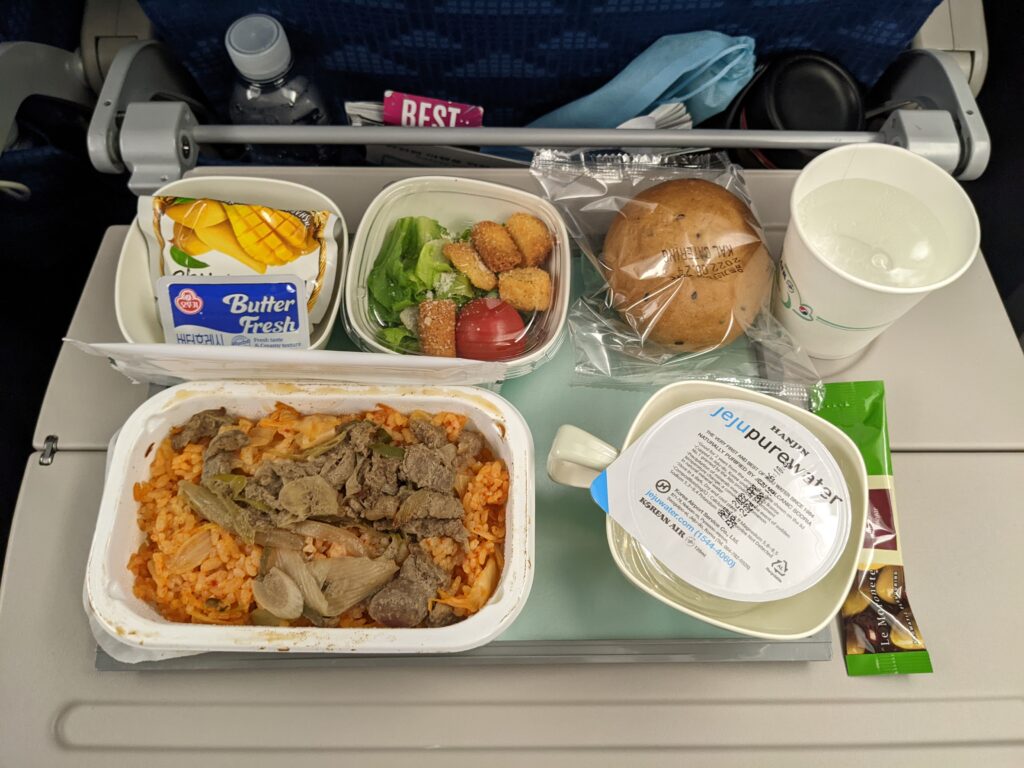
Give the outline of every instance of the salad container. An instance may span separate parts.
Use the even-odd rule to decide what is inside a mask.
[[[563,220],[550,203],[533,194],[493,183],[462,178],[424,176],[399,181],[386,188],[371,202],[356,231],[344,288],[344,319],[349,336],[364,351],[403,354],[388,346],[381,337],[382,327],[370,309],[368,279],[388,234],[397,220],[406,217],[427,217],[435,220],[454,236],[484,219],[502,223],[514,213],[528,213],[541,220],[553,235],[554,245],[543,267],[550,275],[552,286],[550,309],[536,313],[528,325],[526,352],[501,363],[504,369],[502,379],[526,375],[553,357],[563,339],[570,298],[570,240]]]
[[[530,430],[516,409],[500,396],[475,387],[438,385],[405,386],[365,384],[211,380],[186,382],[160,392],[141,405],[124,424],[114,444],[87,567],[85,596],[89,610],[104,632],[122,645],[154,651],[187,652],[222,651],[293,651],[342,654],[419,654],[461,652],[484,644],[498,636],[517,617],[529,593],[533,576],[534,518],[533,444]],[[134,575],[128,570],[128,560],[145,538],[136,521],[138,506],[132,488],[149,477],[153,446],[165,438],[172,427],[182,423],[201,410],[223,407],[248,419],[269,413],[281,401],[303,412],[347,412],[369,410],[382,403],[402,411],[452,411],[465,415],[509,469],[510,483],[506,514],[505,565],[495,593],[479,612],[453,625],[436,628],[348,628],[220,626],[171,622],[133,594]],[[298,352],[302,355],[343,355],[347,353]],[[365,359],[376,356],[348,353]]]

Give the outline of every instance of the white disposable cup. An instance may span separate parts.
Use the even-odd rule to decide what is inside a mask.
[[[812,358],[837,359],[857,353],[932,291],[951,284],[969,268],[979,251],[980,227],[972,203],[958,182],[934,163],[902,148],[881,144],[858,144],[835,148],[816,157],[801,172],[791,194],[791,218],[786,234],[772,311],[787,330]],[[798,206],[807,194],[828,183],[844,179],[868,179],[900,188],[924,204],[944,225],[951,261],[942,280],[919,287],[899,287],[875,283],[847,274],[821,257],[808,242]]]

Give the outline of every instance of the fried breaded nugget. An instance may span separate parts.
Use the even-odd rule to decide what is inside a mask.
[[[551,252],[553,245],[553,237],[546,225],[538,218],[526,213],[516,213],[509,217],[505,224],[506,229],[522,254],[524,267],[532,267],[541,265]]]
[[[497,284],[497,279],[495,275],[482,260],[479,255],[469,243],[464,242],[446,243],[443,248],[443,253],[459,271],[465,274],[476,288],[486,291],[493,291]]]
[[[508,231],[502,225],[492,221],[481,221],[474,225],[471,232],[471,238],[473,246],[485,264],[492,272],[499,273],[519,266],[522,261],[522,255],[516,245]]]
[[[519,311],[527,312],[536,310],[541,311],[549,309],[551,302],[552,285],[550,277],[546,271],[536,267],[526,267],[507,271],[498,275],[498,286],[500,298]]]
[[[427,355],[449,357],[456,357],[455,331],[456,325],[456,305],[454,301],[446,299],[444,300],[430,300],[421,302],[418,307],[418,333],[422,352]]]

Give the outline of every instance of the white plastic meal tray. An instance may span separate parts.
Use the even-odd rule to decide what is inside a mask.
[[[523,612],[496,641],[468,652],[455,654],[289,653],[205,653],[191,657],[126,665],[98,650],[95,663],[98,669],[216,670],[220,669],[285,667],[443,664],[690,661],[699,660],[804,661],[829,659],[833,653],[829,629],[800,641],[770,641],[739,637],[675,611],[640,594],[620,574],[608,554],[603,527],[588,499],[570,489],[558,488],[543,474],[537,478],[537,505],[551,512],[538,520],[536,572],[540,579]],[[572,348],[564,344],[551,362],[529,376],[506,381],[500,392],[518,407],[531,426],[539,454],[546,454],[558,424],[568,420],[620,443],[631,418],[648,397],[647,393],[600,389],[568,390],[569,397],[545,396],[564,389],[572,363]],[[162,345],[103,344],[91,350],[134,379],[164,385],[185,379],[223,379],[224,361],[193,351],[184,371],[179,348]],[[359,222],[377,193],[398,180],[440,172],[381,168],[358,169],[282,168],[272,172],[322,191],[334,201],[350,223]],[[447,386],[500,379],[493,371],[476,371],[472,377],[437,371],[428,380],[420,369],[432,358],[376,354],[354,355],[373,366],[377,382],[402,383],[416,367],[417,380]],[[772,244],[779,245],[793,173],[762,172],[749,179]],[[288,378],[350,380],[334,373],[336,351],[288,352]],[[456,169],[442,172],[499,183],[526,191],[541,191],[528,171]],[[283,377],[265,365],[267,357],[232,361],[232,377]],[[92,316],[108,310],[113,302],[100,300],[78,307]],[[254,178],[265,177],[271,169],[256,168],[234,171]],[[457,367],[498,365],[456,359]],[[610,602],[618,607],[614,616],[598,608]],[[219,173],[222,169],[208,168],[195,173]],[[119,427],[127,414],[116,419]]]

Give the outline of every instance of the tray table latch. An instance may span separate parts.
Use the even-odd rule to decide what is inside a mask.
[[[48,435],[45,439],[39,459],[39,464],[43,466],[50,466],[53,462],[54,456],[58,449],[58,436],[54,435]]]

